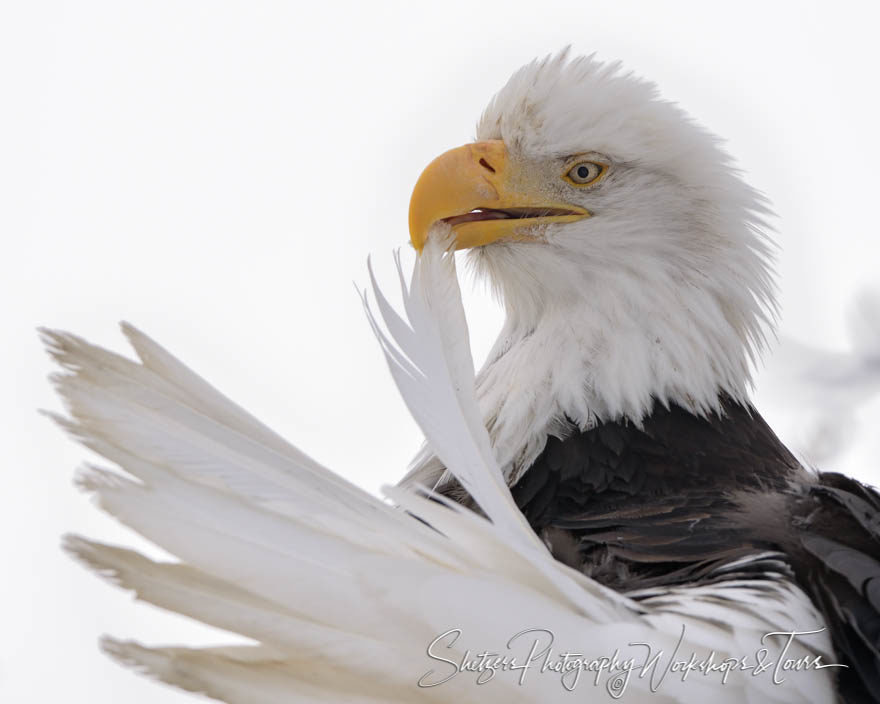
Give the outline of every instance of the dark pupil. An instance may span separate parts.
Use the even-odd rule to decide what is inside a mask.
[[[582,165],[577,168],[577,173],[578,177],[582,179],[586,179],[589,175],[590,171],[588,167]]]

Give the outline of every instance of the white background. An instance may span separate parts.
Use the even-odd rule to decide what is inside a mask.
[[[69,329],[114,349],[123,349],[114,321],[125,318],[147,331],[238,402],[317,458],[371,491],[398,478],[421,440],[393,388],[351,282],[366,283],[365,260],[372,253],[383,281],[390,281],[390,251],[406,243],[406,209],[412,183],[434,155],[469,140],[485,102],[519,64],[573,42],[576,53],[596,52],[658,82],[662,91],[727,140],[751,183],[772,197],[778,213],[784,334],[830,348],[846,349],[845,310],[856,290],[878,282],[878,132],[876,12],[866,3],[790,3],[550,2],[325,4],[175,2],[7,3],[0,12],[0,191],[2,330],[2,491],[0,495],[0,702],[184,702],[192,699],[138,677],[100,656],[94,643],[101,632],[162,643],[217,636],[132,600],[70,562],[58,549],[59,534],[73,530],[108,540],[138,544],[71,487],[72,469],[87,456],[35,412],[38,407],[59,408],[44,377],[50,368],[33,331],[38,324]],[[485,352],[499,318],[485,291],[467,296],[476,358]],[[863,450],[842,457],[840,467],[871,478],[873,454]],[[876,402],[867,412],[866,428],[880,417]]]

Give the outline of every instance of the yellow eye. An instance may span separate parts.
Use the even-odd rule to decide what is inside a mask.
[[[591,185],[597,181],[607,172],[608,165],[590,161],[583,161],[577,163],[569,169],[563,178],[574,185],[579,187]]]

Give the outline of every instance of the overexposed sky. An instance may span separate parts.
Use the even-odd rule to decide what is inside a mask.
[[[38,324],[65,328],[116,350],[124,349],[115,322],[125,318],[153,336],[220,389],[316,458],[370,490],[398,479],[421,438],[397,396],[351,283],[366,284],[366,257],[372,255],[381,280],[391,281],[391,249],[405,245],[408,195],[421,169],[438,153],[469,140],[483,105],[521,63],[571,43],[575,51],[623,61],[725,139],[753,185],[765,192],[777,206],[784,335],[830,349],[847,349],[845,310],[858,289],[879,285],[880,229],[877,224],[880,105],[877,96],[877,12],[866,3],[766,2],[586,2],[293,3],[201,1],[6,3],[0,11],[0,203],[2,322],[3,487],[0,510],[0,702],[155,703],[194,701],[115,666],[94,645],[101,632],[161,643],[211,637],[211,632],[132,601],[65,558],[58,549],[59,535],[72,530],[110,541],[138,544],[71,487],[72,471],[87,455],[35,412],[59,406],[44,378],[50,368],[33,331]],[[467,299],[477,360],[492,340],[499,314],[479,287]],[[870,434],[840,467],[867,478],[877,439]],[[880,420],[876,401],[862,421]]]

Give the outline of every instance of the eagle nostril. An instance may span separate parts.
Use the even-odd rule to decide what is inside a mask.
[[[479,164],[489,171],[493,173],[495,173],[495,169],[483,158],[479,159]]]

